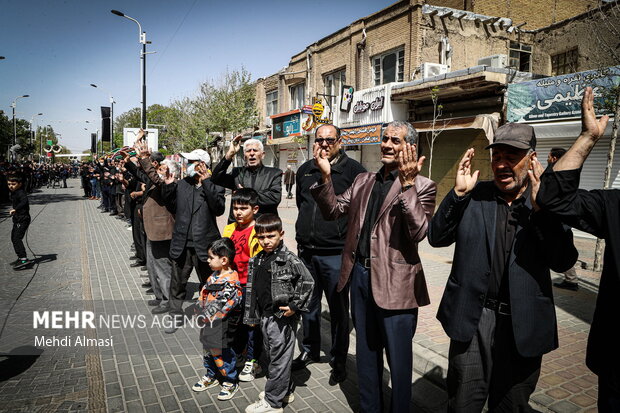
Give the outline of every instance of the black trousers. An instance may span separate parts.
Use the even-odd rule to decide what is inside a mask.
[[[137,202],[134,208],[134,215],[132,225],[132,233],[135,249],[135,255],[139,260],[141,262],[146,262],[146,235],[142,218],[140,216],[138,211],[140,211],[143,205]]]
[[[451,341],[448,358],[449,364],[447,382],[449,400],[448,401],[448,412],[481,412],[488,396],[488,412],[535,412],[529,405],[529,398],[535,389],[540,373],[542,357],[523,357],[517,352],[512,327],[512,318],[508,315],[500,315],[484,307],[477,332],[470,342]]]
[[[212,272],[207,262],[199,259],[194,248],[187,247],[179,257],[175,260],[176,264],[173,269],[170,287],[170,313],[175,314],[182,314],[182,304],[186,297],[186,292],[187,282],[194,268],[196,269],[200,283],[199,291]]]
[[[11,239],[16,254],[18,258],[26,258],[27,256],[23,241],[22,241],[30,224],[30,217],[26,219],[13,222],[13,226],[11,234]]]

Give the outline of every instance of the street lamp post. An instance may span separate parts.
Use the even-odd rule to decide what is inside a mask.
[[[17,138],[16,140],[17,135],[16,134],[16,121],[15,112],[17,101],[20,98],[26,98],[30,96],[28,95],[23,95],[15,98],[11,105],[12,109],[12,113],[14,130],[14,135],[13,144],[15,146]]]
[[[32,146],[33,140],[33,131],[36,135],[36,129],[34,132],[33,129],[33,124],[35,116],[39,116],[43,115],[43,113],[39,113],[37,114],[36,114],[31,117],[30,128],[30,143]],[[35,136],[34,136],[35,138],[37,137]]]
[[[146,32],[142,31],[142,28],[139,22],[135,19],[117,10],[111,10],[111,14],[112,13],[118,16],[126,18],[134,22],[138,25],[139,33],[139,43],[142,44],[142,50],[140,55],[141,63],[142,98],[141,125],[142,129],[146,129],[146,53],[147,55],[146,48],[147,41],[146,38]]]
[[[105,91],[108,95],[110,103],[110,117],[109,122],[110,122],[111,144],[111,150],[115,149],[114,142],[113,116],[114,110],[113,111],[114,104],[115,102],[113,97],[109,92]],[[92,84],[89,85],[95,88],[99,87],[95,84],[90,83]],[[143,100],[145,99],[143,96]],[[89,111],[91,110],[87,108]]]

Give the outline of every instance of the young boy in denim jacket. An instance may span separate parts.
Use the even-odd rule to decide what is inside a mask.
[[[243,322],[249,325],[260,324],[265,350],[269,357],[267,380],[264,391],[259,396],[259,400],[246,408],[246,413],[271,412],[283,412],[282,405],[293,401],[291,374],[291,365],[293,357],[296,331],[299,320],[299,312],[306,311],[314,285],[313,277],[298,257],[284,246],[282,239],[284,234],[280,218],[273,214],[265,214],[257,218],[255,226],[256,235],[263,250],[250,260],[248,271],[247,295]]]

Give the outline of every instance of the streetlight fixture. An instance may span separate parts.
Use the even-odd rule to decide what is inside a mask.
[[[26,94],[26,95],[19,96],[15,98],[11,105],[12,109],[12,114],[14,130],[14,134],[13,145],[17,144],[16,143],[16,121],[15,112],[17,101],[20,98],[26,98],[30,96]]]
[[[0,56],[0,60],[4,60],[6,58],[4,56]]]
[[[32,125],[33,127],[34,118],[37,116],[42,116],[43,114],[44,113],[39,113],[37,114],[33,114],[31,118],[30,127],[30,143],[32,146],[33,140],[33,130]],[[35,133],[36,135],[36,132]]]
[[[126,18],[134,22],[138,25],[139,33],[139,43],[142,44],[142,50],[140,54],[141,66],[142,94],[142,101],[141,122],[142,128],[146,130],[146,53],[147,55],[146,48],[147,41],[146,38],[146,32],[143,31],[141,26],[139,22],[135,19],[117,10],[111,10],[111,14],[112,13],[118,16]]]
[[[113,96],[107,91],[101,88],[100,88],[95,84],[90,83],[91,88],[92,87],[101,89],[105,93],[107,93],[109,98],[110,104],[110,117],[109,122],[110,122],[111,144],[111,149],[115,149],[114,144],[113,113],[114,113],[113,109],[115,101],[114,100]],[[143,102],[145,98],[143,95]],[[87,108],[87,110],[89,110],[90,111],[91,110]]]

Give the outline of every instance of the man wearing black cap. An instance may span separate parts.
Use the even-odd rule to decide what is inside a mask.
[[[528,125],[509,123],[497,129],[494,143],[488,146],[492,151],[491,163],[494,179],[477,183],[479,171],[472,172],[473,148],[467,150],[458,167],[455,186],[445,198],[431,221],[428,234],[430,244],[435,247],[443,247],[455,243],[453,263],[437,316],[451,340],[447,383],[449,396],[448,407],[449,412],[481,412],[487,399],[489,411],[532,411],[528,402],[539,378],[542,355],[558,347],[557,326],[549,269],[562,273],[573,266],[577,258],[571,231],[552,215],[540,209],[535,202],[543,169],[536,157],[534,129]]]

